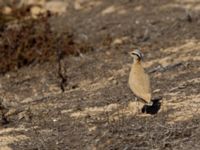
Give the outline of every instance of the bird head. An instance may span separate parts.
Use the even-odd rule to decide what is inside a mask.
[[[137,50],[134,50],[129,53],[131,56],[131,57],[135,58],[133,59],[139,61],[143,59],[143,54],[140,49],[135,49]]]

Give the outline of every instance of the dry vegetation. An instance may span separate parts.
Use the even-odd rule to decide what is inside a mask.
[[[12,11],[8,14],[0,10],[0,116],[1,125],[0,138],[0,149],[16,150],[27,149],[33,150],[66,149],[98,149],[103,150],[117,149],[122,150],[177,149],[184,150],[200,148],[199,140],[200,134],[200,113],[199,109],[200,99],[200,40],[200,18],[199,14],[200,4],[197,0],[150,1],[142,0],[85,0],[63,1],[67,8],[65,13],[62,8],[62,14],[55,14],[50,11],[39,10],[44,14],[32,16],[32,7],[42,8],[52,1],[41,0],[36,4],[23,5],[19,7],[16,3],[12,5],[7,3]],[[153,97],[163,96],[159,112],[153,115],[141,113],[142,104],[134,100],[134,96],[127,86],[127,81],[132,61],[127,52],[139,46],[145,54],[144,66],[151,76]],[[6,7],[0,3],[1,8]]]
[[[41,63],[47,61],[53,61],[57,60],[58,52],[61,60],[65,56],[70,54],[75,55],[79,55],[79,53],[88,51],[93,48],[86,43],[81,44],[75,43],[73,37],[73,33],[68,29],[64,32],[60,33],[56,33],[51,30],[50,24],[48,20],[53,15],[49,12],[40,15],[35,19],[31,17],[30,10],[31,6],[24,6],[21,8],[17,8],[13,7],[12,9],[13,11],[8,15],[0,14],[2,19],[0,37],[1,41],[0,48],[0,57],[1,61],[0,68],[0,73],[5,73],[12,70],[15,70],[27,65]]]

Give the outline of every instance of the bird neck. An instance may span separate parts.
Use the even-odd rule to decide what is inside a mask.
[[[138,59],[134,59],[133,62],[133,64],[141,64],[141,61]]]

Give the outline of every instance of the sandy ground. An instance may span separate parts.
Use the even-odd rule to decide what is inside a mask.
[[[62,59],[62,65],[67,81],[64,87],[64,93],[60,88],[60,79],[57,74],[58,64],[52,62],[30,65],[16,71],[12,71],[0,76],[0,96],[2,107],[2,111],[8,122],[1,118],[0,149],[5,150],[28,149],[32,150],[51,149],[84,149],[88,150],[103,149],[137,150],[154,149],[200,149],[199,139],[200,133],[199,117],[200,113],[199,107],[200,103],[200,15],[200,3],[196,0],[165,0],[161,1],[131,0],[76,0],[72,2],[65,0],[66,10],[59,15],[50,19],[52,29],[56,32],[63,32],[70,28],[77,43],[90,43],[94,50],[75,56],[68,56]],[[128,77],[132,60],[128,54],[129,50],[140,47],[145,55],[143,64],[151,78],[153,97],[162,96],[161,108],[157,114],[153,115],[141,113],[142,104],[136,101],[134,96],[128,87]]]

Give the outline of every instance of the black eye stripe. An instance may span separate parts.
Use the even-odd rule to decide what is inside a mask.
[[[139,57],[140,59],[140,55],[136,54],[137,53],[132,53],[132,55],[135,55]]]

